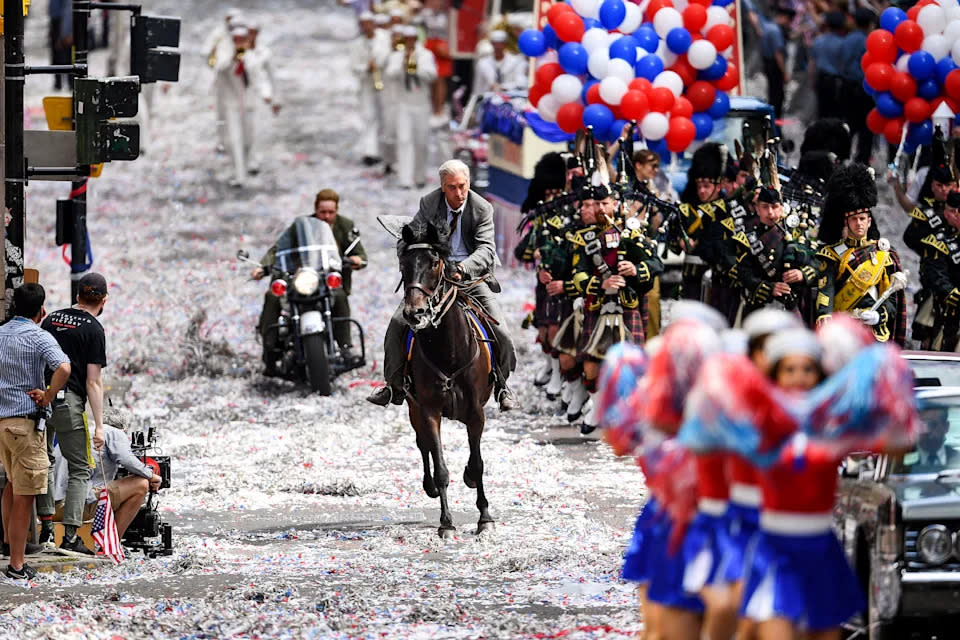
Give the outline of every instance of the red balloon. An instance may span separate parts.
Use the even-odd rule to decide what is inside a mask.
[[[694,112],[694,108],[690,101],[684,95],[676,98],[673,106],[670,112],[672,117],[678,117],[691,118]]]
[[[953,70],[945,77],[944,87],[947,95],[956,100],[960,100],[960,70]]]
[[[718,90],[725,91],[730,91],[737,87],[739,80],[739,73],[737,67],[732,63],[728,63],[727,69],[723,77],[715,81],[714,85]]]
[[[649,111],[649,105],[647,96],[642,92],[631,88],[623,97],[619,106],[620,111],[626,120],[641,120]]]
[[[715,46],[718,52],[724,51],[733,44],[734,38],[734,31],[729,25],[723,24],[718,24],[710,28],[706,34],[707,39]]]
[[[904,124],[903,118],[896,118],[888,120],[884,127],[883,134],[887,141],[891,144],[899,144],[902,136],[902,132]]]
[[[905,102],[916,95],[917,87],[916,82],[908,72],[901,71],[896,73],[890,84],[890,92],[895,98],[901,102]]]
[[[705,7],[709,7],[712,3],[712,0],[691,0],[691,4],[696,4],[701,5]]]
[[[570,4],[562,2],[557,3],[553,4],[547,12],[547,19],[551,26],[555,28],[554,21],[562,15],[566,13],[576,13]]]
[[[645,94],[649,92],[652,88],[651,82],[645,78],[633,78],[628,85],[628,89],[641,91]]]
[[[887,123],[887,119],[880,114],[878,110],[874,107],[868,114],[866,118],[866,123],[870,131],[875,134],[878,135],[882,133]]]
[[[652,0],[647,8],[646,21],[652,22],[654,16],[661,8],[668,7],[673,7],[672,0]]]
[[[891,64],[877,62],[870,65],[865,72],[865,78],[869,86],[876,91],[888,91],[896,73],[895,69]]]
[[[708,82],[700,80],[695,82],[688,86],[685,94],[695,110],[699,112],[708,110],[713,104],[715,98],[716,92],[715,88]]]
[[[528,100],[535,108],[542,97],[551,91],[549,89],[535,83],[529,90],[528,95]]]
[[[682,12],[684,27],[691,33],[699,33],[707,21],[707,12],[705,6],[698,4],[689,4]]]
[[[897,46],[894,35],[883,29],[876,29],[867,37],[866,46],[867,52],[875,62],[883,62],[892,63],[896,60],[897,54]]]
[[[551,23],[559,39],[565,42],[579,42],[584,34],[585,29],[583,21],[573,10],[564,13]]]
[[[589,87],[586,93],[586,98],[587,104],[604,104],[599,92],[600,88],[599,83],[595,83]]]
[[[583,127],[582,118],[584,107],[578,102],[572,102],[562,105],[557,112],[556,121],[561,130],[567,133],[574,133]]]
[[[689,62],[686,55],[683,55],[678,57],[674,64],[668,69],[677,73],[683,81],[684,86],[688,86],[696,81],[697,71]]]
[[[907,121],[914,123],[919,123],[931,116],[931,112],[930,106],[927,101],[919,97],[913,97],[904,104],[904,115]]]
[[[663,87],[655,87],[647,94],[650,110],[655,112],[666,113],[670,111],[675,101],[675,96],[669,88]]]
[[[921,4],[917,3],[907,11],[908,20],[916,21],[920,10],[922,8]]]
[[[550,87],[555,78],[564,73],[564,71],[559,63],[551,62],[543,65],[538,68],[535,73],[535,83],[545,87]]]
[[[696,133],[696,129],[693,123],[689,118],[679,117],[672,117],[669,122],[669,129],[665,137],[666,144],[669,151],[678,153],[684,151],[694,140]]]
[[[894,34],[894,38],[897,46],[901,49],[908,53],[913,53],[917,51],[921,48],[923,40],[923,32],[920,26],[912,20],[907,20],[902,22],[898,25]]]

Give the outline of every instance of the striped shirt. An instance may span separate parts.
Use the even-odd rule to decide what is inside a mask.
[[[37,405],[27,392],[36,389],[46,389],[45,375],[46,368],[53,370],[70,361],[54,338],[31,320],[18,316],[0,327],[0,418],[29,415],[37,411]]]

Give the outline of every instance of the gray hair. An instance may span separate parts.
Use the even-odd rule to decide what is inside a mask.
[[[452,159],[446,161],[440,165],[438,172],[442,183],[445,177],[448,176],[462,174],[470,181],[470,169],[465,163],[457,159]]]

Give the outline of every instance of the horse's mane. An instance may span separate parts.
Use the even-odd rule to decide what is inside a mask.
[[[439,225],[431,223],[410,223],[404,226],[398,244],[398,253],[402,254],[409,244],[428,243],[435,247],[441,259],[449,266],[450,248],[450,229],[446,220],[441,220]]]

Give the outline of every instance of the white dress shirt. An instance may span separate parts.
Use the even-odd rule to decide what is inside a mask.
[[[452,260],[458,263],[469,257],[469,253],[466,248],[463,242],[461,233],[463,220],[463,213],[465,209],[466,202],[461,206],[459,210],[454,210],[447,203],[447,220],[448,226],[452,225],[454,212],[459,213],[456,229],[454,229],[449,238],[451,252],[450,256]]]

